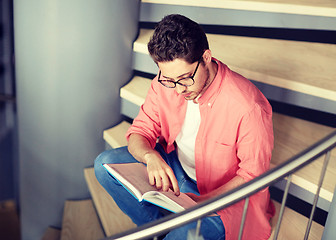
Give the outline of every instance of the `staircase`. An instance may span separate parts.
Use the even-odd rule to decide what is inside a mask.
[[[336,4],[330,0],[323,0],[316,3],[307,0],[285,1],[219,1],[185,0],[181,1],[143,0],[140,5],[139,34],[133,45],[133,59],[134,77],[120,89],[120,96],[122,100],[121,113],[132,120],[137,114],[150,86],[151,79],[159,70],[149,57],[146,45],[153,31],[154,23],[158,21],[165,15],[171,13],[181,13],[204,25],[213,55],[231,68],[251,80],[264,94],[269,100],[306,108],[312,112],[321,111],[331,116],[332,127],[307,120],[275,112],[273,116],[275,144],[270,168],[276,167],[334,131],[336,122],[336,88],[335,80],[336,72],[336,45],[329,42],[328,37],[317,42],[304,37],[308,30],[318,34],[336,34]],[[95,208],[105,236],[110,236],[136,227],[131,220],[119,210],[113,200],[97,182],[92,168],[88,168],[83,171],[92,197],[93,205],[86,203],[89,209]],[[298,171],[292,174],[289,194],[312,205],[324,159],[320,158]],[[286,206],[278,239],[303,239],[308,218]],[[327,212],[334,211],[331,207],[336,183],[336,151],[333,150],[320,192],[317,207]],[[130,125],[126,120],[105,131],[103,137],[107,144],[107,148],[115,148],[127,145],[124,135]],[[324,225],[313,222],[308,239],[321,239],[324,231]],[[290,34],[299,33],[298,39],[284,39],[280,36],[272,38],[268,36],[269,31],[279,33],[281,29]],[[285,190],[286,178],[273,186]],[[274,200],[278,215],[280,204]],[[273,228],[276,224],[277,216],[271,222]],[[236,32],[231,34],[233,28]],[[259,33],[260,28],[263,33]]]

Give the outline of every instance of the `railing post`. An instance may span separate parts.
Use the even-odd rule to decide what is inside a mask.
[[[278,237],[279,232],[283,216],[288,194],[291,183],[292,178],[292,174],[290,174],[287,179],[287,182],[284,194],[283,195],[281,207],[279,213],[275,230],[274,237],[273,239],[276,240]]]
[[[200,232],[201,224],[202,219],[201,218],[197,220],[197,222],[196,229],[191,229],[188,231],[187,240],[204,240],[204,239]]]
[[[245,201],[243,213],[242,215],[240,229],[238,239],[241,240],[243,233],[245,221],[248,207],[249,203],[249,197],[248,197],[244,199],[246,200]]]
[[[325,155],[325,159],[323,165],[320,175],[320,179],[319,179],[317,191],[316,191],[313,203],[310,217],[307,225],[306,232],[304,238],[305,240],[308,239],[309,233],[313,219],[317,203],[319,197],[320,191],[323,181],[326,171],[330,157],[331,153],[331,151],[328,151]]]
[[[322,238],[322,240],[330,240],[335,239],[336,233],[336,227],[335,229],[336,223],[336,186],[335,188],[333,198],[332,203],[331,201],[330,208],[328,214],[327,219],[324,230]]]

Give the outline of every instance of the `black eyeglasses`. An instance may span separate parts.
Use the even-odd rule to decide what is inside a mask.
[[[187,87],[192,86],[195,82],[194,77],[196,73],[198,68],[201,61],[199,60],[195,70],[192,76],[179,79],[180,80],[176,81],[165,79],[160,79],[161,73],[161,71],[159,71],[158,80],[162,85],[168,88],[175,88],[177,83],[178,84]]]

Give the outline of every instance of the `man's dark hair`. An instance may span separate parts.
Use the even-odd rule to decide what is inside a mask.
[[[199,24],[182,15],[174,14],[164,17],[158,24],[155,29],[154,33],[148,44],[148,50],[155,63],[162,62],[173,61],[174,59],[179,58],[183,59],[190,64],[200,60],[205,50],[210,48],[209,47],[208,41],[204,31]]]

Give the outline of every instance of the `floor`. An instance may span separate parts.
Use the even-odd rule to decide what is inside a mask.
[[[9,200],[7,201],[0,202],[0,239],[16,240],[20,240],[20,229],[19,225],[20,225],[19,219],[16,206],[15,205],[14,201]]]

